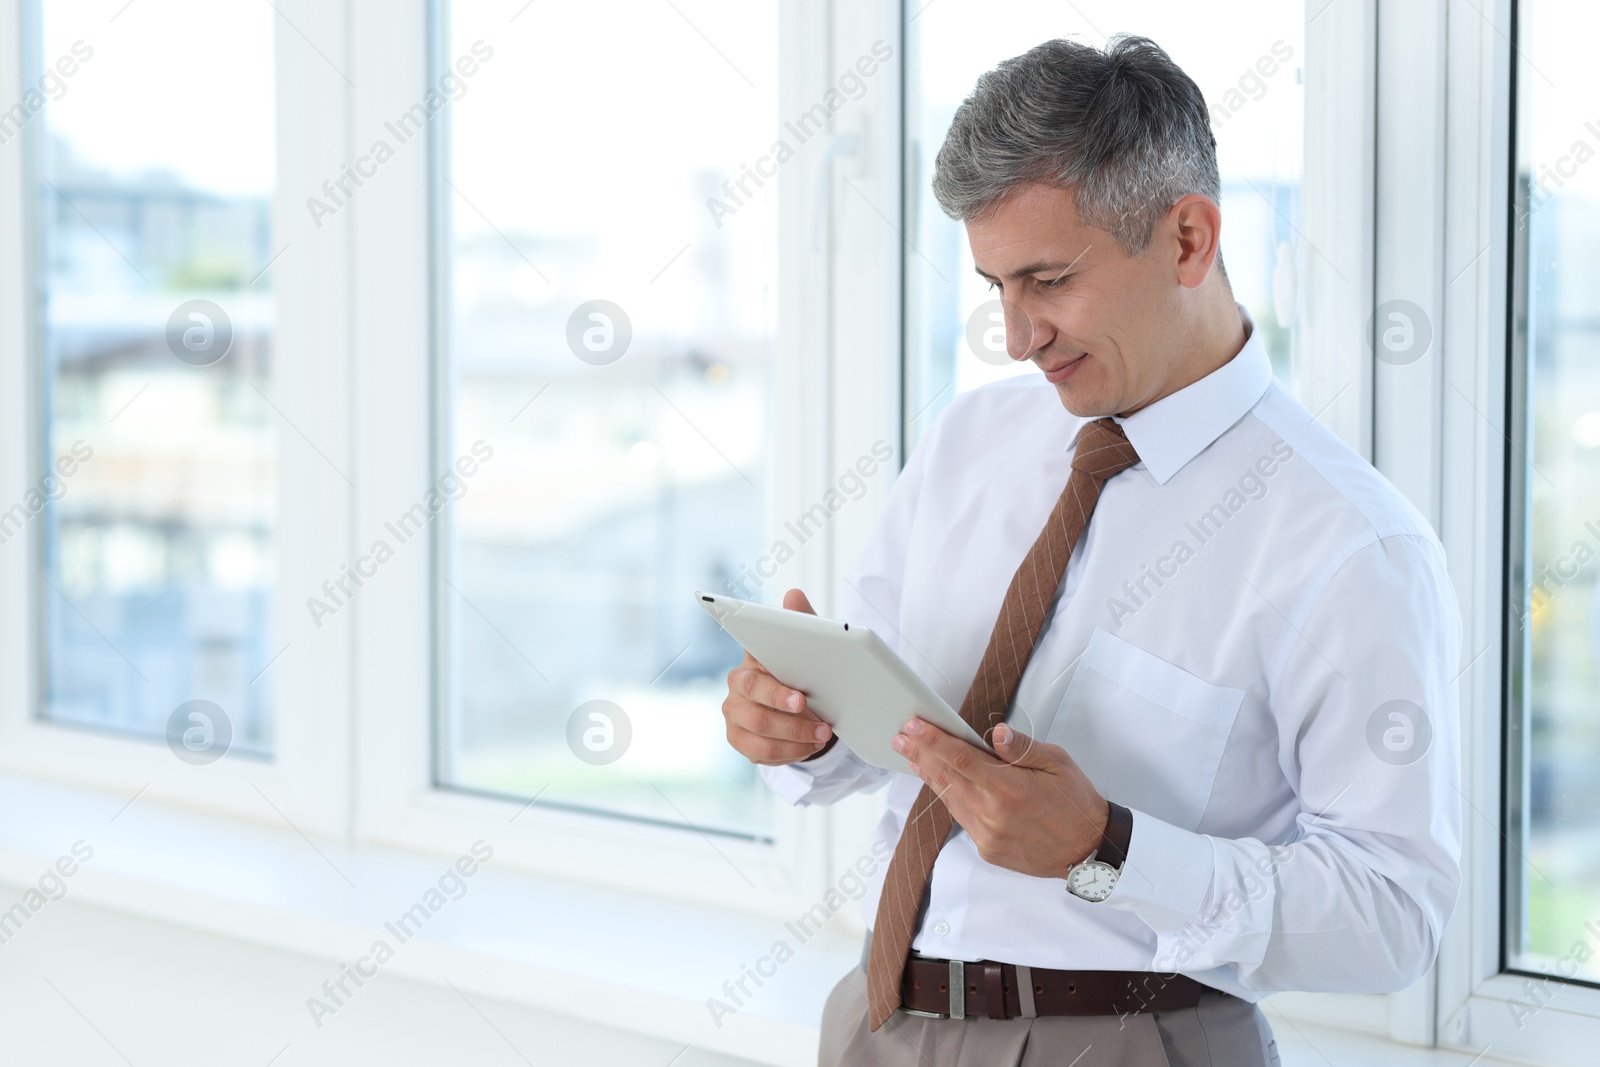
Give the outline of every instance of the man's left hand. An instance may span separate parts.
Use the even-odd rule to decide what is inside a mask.
[[[992,739],[998,758],[918,718],[913,718],[892,741],[892,746],[910,762],[913,770],[943,800],[962,829],[968,833],[985,862],[1037,877],[1066,878],[1069,869],[1099,847],[1109,815],[1109,805],[1067,752],[1060,746],[1038,742],[1002,723],[994,728]]]

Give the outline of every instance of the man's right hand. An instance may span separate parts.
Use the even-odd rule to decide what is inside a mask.
[[[833,737],[831,729],[808,709],[805,694],[782,684],[747,652],[742,663],[729,672],[728,695],[723,705],[727,739],[734,749],[756,764],[781,765],[797,762],[818,754]],[[790,589],[784,597],[784,608],[815,615],[804,593],[798,589]]]

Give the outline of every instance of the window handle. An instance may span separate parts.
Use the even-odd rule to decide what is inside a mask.
[[[812,210],[812,250],[819,252],[823,249],[824,229],[831,190],[831,181],[834,159],[858,159],[863,136],[856,132],[840,132],[832,135],[822,158],[818,163],[816,187]],[[853,169],[859,172],[859,166]]]

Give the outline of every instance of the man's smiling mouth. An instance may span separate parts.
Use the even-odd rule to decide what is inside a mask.
[[[1072,358],[1058,363],[1053,367],[1040,366],[1048,380],[1053,383],[1059,383],[1075,372],[1088,356],[1088,352],[1083,352]]]

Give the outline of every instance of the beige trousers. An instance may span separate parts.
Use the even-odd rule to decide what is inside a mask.
[[[858,965],[837,984],[827,1000],[822,1021],[819,1067],[1137,1067],[1278,1067],[1279,1059],[1270,1027],[1257,1005],[1222,993],[1206,993],[1197,1008],[1122,1016],[1049,1016],[1032,1019],[932,1019],[898,1011],[876,1032],[869,1031],[865,971]]]

